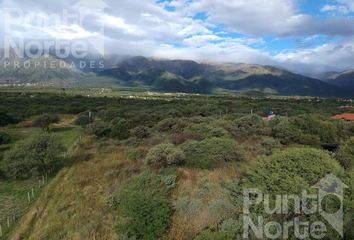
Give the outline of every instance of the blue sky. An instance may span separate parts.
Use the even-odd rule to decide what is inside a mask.
[[[83,1],[75,0],[65,0],[52,2],[39,0],[0,0],[0,5],[2,9],[9,7],[21,9],[26,15],[41,17],[47,15],[50,20],[68,10],[72,12],[84,10],[91,15],[87,24],[69,24],[64,22],[58,25],[47,24],[38,26],[34,23],[25,23],[18,19],[11,21],[16,30],[8,34],[27,39],[37,38],[52,39],[63,38],[72,41],[84,38],[100,37],[105,39],[106,54],[139,55],[154,57],[174,59],[193,59],[197,61],[232,62],[240,62],[281,66],[295,72],[312,74],[325,71],[335,70],[339,71],[354,67],[354,0],[143,0],[87,0]],[[104,24],[105,32],[96,32],[100,24]],[[104,13],[97,13],[97,7],[105,6]]]

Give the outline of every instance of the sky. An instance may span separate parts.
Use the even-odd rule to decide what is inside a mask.
[[[0,36],[8,36],[5,40],[0,38],[0,44],[4,45],[8,38],[24,39],[24,41],[39,40],[45,41],[54,40],[73,42],[80,40],[89,41],[95,46],[104,46],[104,54],[139,55],[158,58],[179,59],[190,59],[199,61],[247,63],[279,66],[299,73],[312,74],[328,71],[340,71],[354,68],[354,0],[123,0],[68,0],[54,1],[32,0],[0,0],[0,31]],[[82,21],[66,20],[67,14],[85,16]]]

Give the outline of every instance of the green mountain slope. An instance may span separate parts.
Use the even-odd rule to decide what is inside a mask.
[[[137,84],[150,86],[156,90],[171,91],[210,93],[218,89],[229,91],[257,91],[267,93],[286,95],[338,96],[351,96],[350,92],[339,87],[334,87],[329,84],[319,80],[292,73],[288,71],[270,66],[266,66],[246,64],[226,64],[198,63],[193,61],[173,60],[158,60],[150,58],[138,57],[133,57],[122,62],[113,68],[102,71],[99,75],[113,77],[133,86]]]

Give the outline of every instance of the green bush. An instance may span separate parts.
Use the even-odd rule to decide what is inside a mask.
[[[130,130],[130,135],[135,137],[141,139],[149,137],[150,133],[149,128],[144,126],[139,126]]]
[[[190,167],[199,168],[211,169],[218,166],[228,162],[240,161],[244,160],[244,151],[242,147],[235,141],[231,139],[225,138],[210,138],[199,142],[197,141],[188,141],[181,145],[181,147],[185,154],[186,158],[186,166]]]
[[[349,169],[354,167],[354,138],[353,138],[347,142],[346,143],[344,146],[340,147],[340,148],[336,156],[336,158],[345,169]]]
[[[56,170],[62,166],[62,156],[64,148],[61,142],[51,135],[47,134],[42,134],[31,138],[22,142],[17,143],[12,149],[5,154],[3,162],[4,169],[8,177],[15,178],[19,178],[23,179],[28,178],[32,176],[38,176],[47,173],[49,169],[52,170]]]
[[[0,112],[0,127],[15,123],[16,123],[15,119],[11,116],[4,112]]]
[[[171,131],[174,125],[177,124],[178,120],[174,118],[166,118],[161,121],[156,125],[156,129],[160,132],[167,132]]]
[[[272,154],[274,150],[279,149],[281,145],[279,141],[271,137],[269,137],[265,136],[261,138],[261,142],[260,143],[261,147],[260,152],[263,154],[268,156]]]
[[[244,179],[243,187],[248,189],[251,188],[256,188],[260,190],[264,193],[270,194],[270,206],[274,206],[275,202],[275,197],[277,194],[296,195],[300,196],[305,189],[308,193],[315,194],[316,192],[313,187],[317,183],[328,174],[333,174],[339,177],[342,175],[343,170],[339,164],[325,151],[309,148],[290,148],[283,151],[277,152],[271,156],[267,157],[262,157],[254,161],[248,174]],[[255,216],[259,216],[263,215],[268,221],[275,221],[281,224],[288,219],[293,219],[297,212],[294,212],[295,202],[289,202],[289,213],[285,215],[271,214],[266,213],[263,203],[252,207],[250,211]],[[320,216],[314,214],[301,216],[304,220],[313,222],[317,220],[321,220]],[[323,202],[325,209],[336,208],[335,200],[331,202]],[[328,230],[326,239],[337,239],[337,233]],[[289,239],[295,239],[293,229],[291,229]]]
[[[107,126],[107,124],[101,121],[96,121],[92,123],[87,125],[85,128],[85,132],[90,135],[94,135],[97,137],[101,137],[108,136],[110,132],[109,126]]]
[[[144,172],[130,181],[127,186],[124,187],[120,193],[120,209],[125,218],[117,224],[116,228],[118,236],[122,235],[126,236],[130,239],[140,239],[145,240],[162,239],[169,227],[170,223],[170,219],[172,212],[172,208],[169,199],[169,192],[166,186],[162,181],[160,177],[150,172]]]
[[[301,189],[305,189],[317,183],[322,178],[331,173],[337,175],[342,171],[340,166],[327,152],[320,150],[309,148],[290,148],[283,151],[280,151],[268,157],[261,157],[254,162],[246,179],[247,184],[249,185],[271,193],[298,193]]]
[[[8,144],[12,142],[13,141],[12,137],[8,134],[4,132],[0,132],[0,145],[3,144]]]
[[[111,130],[111,137],[114,138],[121,140],[123,140],[129,138],[130,132],[130,123],[127,121],[123,119],[118,119],[120,120],[116,121]]]
[[[181,165],[183,164],[185,160],[185,156],[182,150],[172,144],[162,143],[152,148],[149,152],[146,158],[147,161],[150,166],[154,168],[162,168],[175,165]]]
[[[265,121],[259,116],[255,114],[251,115],[247,115],[238,119],[236,119],[234,123],[240,135],[244,136],[265,135],[269,135],[270,131]]]
[[[193,123],[184,129],[184,133],[187,134],[191,135],[192,134],[200,136],[201,139],[216,137],[225,137],[229,136],[229,134],[226,130],[221,127],[214,125],[216,124],[200,123]]]

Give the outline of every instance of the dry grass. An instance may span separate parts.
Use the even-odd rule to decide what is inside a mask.
[[[213,170],[214,171],[207,171],[184,169],[178,169],[179,183],[173,195],[175,202],[176,211],[173,217],[170,231],[166,239],[173,240],[183,240],[192,239],[200,232],[207,228],[215,228],[223,220],[234,216],[236,210],[233,205],[232,200],[227,191],[223,188],[222,184],[237,179],[240,174],[234,167],[226,167]],[[187,209],[181,210],[179,205],[181,201],[186,201],[188,206]]]
[[[100,156],[97,152],[92,146],[75,153],[79,155],[90,153],[92,156],[90,160],[78,163],[71,167],[63,169],[49,185],[42,196],[31,211],[22,219],[20,226],[11,239],[26,239],[30,240],[47,239],[53,240],[60,239],[74,239],[81,240],[95,239],[99,240],[110,239],[115,239],[114,227],[115,219],[114,214],[111,209],[107,206],[106,202],[110,189],[118,184],[117,179],[118,172],[127,165],[126,158],[122,153],[118,152],[108,153]]]

